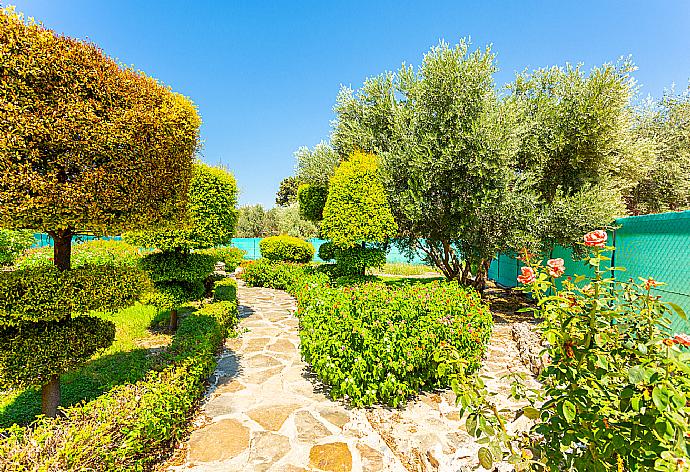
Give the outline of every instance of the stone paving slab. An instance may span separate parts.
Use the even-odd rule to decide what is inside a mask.
[[[199,427],[192,434],[187,445],[186,461],[183,465],[170,467],[169,471],[190,471],[349,472],[456,471],[477,465],[476,452],[478,448],[463,429],[452,393],[425,394],[402,409],[377,408],[353,409],[327,398],[300,357],[295,301],[284,292],[265,288],[248,288],[239,280],[238,298],[240,305],[239,337],[227,340],[216,370],[210,379],[211,385],[196,423]],[[499,327],[490,346],[488,359],[484,368],[487,373],[505,372],[511,366],[521,365],[508,329]],[[508,388],[498,380],[494,386],[503,391]]]

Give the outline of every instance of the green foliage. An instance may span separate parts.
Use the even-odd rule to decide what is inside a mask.
[[[81,267],[85,265],[113,265],[136,266],[141,256],[139,249],[123,241],[111,240],[92,240],[72,246],[71,268]],[[15,265],[19,269],[53,265],[53,247],[45,246],[40,248],[30,249],[16,260]]]
[[[690,209],[690,88],[680,95],[666,94],[659,103],[653,103],[638,116],[635,133],[639,141],[652,141],[654,148],[653,156],[643,168],[644,174],[638,183],[627,192],[626,201],[629,211],[634,214],[655,213]]]
[[[262,256],[269,260],[276,261],[306,263],[313,259],[315,251],[313,246],[310,242],[297,238],[285,235],[269,237],[262,239],[259,244]]]
[[[455,372],[439,372],[436,352],[451,345],[464,359],[469,373],[478,368],[492,330],[491,312],[474,290],[463,288],[454,283],[432,283],[424,285],[406,285],[391,287],[357,277],[340,278],[336,283],[339,287],[331,287],[328,276],[317,269],[286,263],[273,263],[263,259],[248,264],[242,274],[247,285],[286,289],[297,298],[302,355],[323,382],[329,385],[333,398],[347,397],[354,406],[381,403],[397,406],[419,391],[448,386]]]
[[[383,249],[376,247],[367,247],[355,246],[347,249],[335,248],[335,258],[339,275],[358,275],[363,274],[367,268],[376,267],[380,267],[384,265],[386,261],[386,254]]]
[[[526,261],[538,272],[536,281],[528,285],[528,290],[539,303],[534,315],[543,321],[539,328],[549,345],[547,352],[551,361],[541,375],[546,403],[541,406],[539,420],[533,431],[544,439],[533,443],[535,456],[546,462],[549,470],[593,470],[614,469],[622,460],[625,470],[677,470],[678,459],[689,460],[687,436],[690,431],[690,382],[689,353],[676,344],[690,345],[688,338],[672,338],[668,318],[675,308],[660,301],[653,291],[660,283],[651,279],[634,282],[617,283],[612,277],[606,255],[611,248],[595,249],[587,258],[596,275],[588,280],[565,281],[560,291],[547,271],[531,260]]]
[[[299,182],[317,186],[318,187],[327,188],[330,178],[333,174],[340,160],[338,154],[328,143],[320,142],[311,151],[306,147],[300,147],[295,153],[295,157],[297,161],[297,167],[296,177]]]
[[[253,205],[240,207],[237,233],[237,237],[245,237],[249,238],[258,237],[265,237],[283,234],[304,239],[318,236],[318,230],[314,224],[310,221],[303,219],[300,213],[300,207],[298,203],[293,203],[285,207],[278,207],[265,211],[261,205]]]
[[[323,243],[319,246],[318,255],[319,258],[324,261],[332,261],[335,257],[335,247],[333,243],[329,241]]]
[[[226,335],[232,331],[232,329],[236,327],[239,321],[238,305],[236,297],[233,299],[219,299],[219,301],[209,304],[204,305],[198,312],[198,316],[209,316],[216,320],[225,330]]]
[[[101,265],[103,266],[87,266],[63,272],[52,266],[21,270],[0,272],[0,291],[3,295],[0,299],[0,326],[15,326],[22,325],[26,322],[61,321],[68,317],[72,313],[84,313],[94,310],[115,310],[133,304],[141,294],[152,286],[146,274],[135,268],[122,266]]]
[[[186,282],[195,283],[204,280],[214,269],[216,261],[212,255],[195,253],[156,252],[147,255],[140,260],[139,267],[143,270],[150,274],[151,279],[154,283],[165,282]]]
[[[434,284],[390,288],[380,284],[366,284],[348,288],[317,288],[307,303],[299,302],[300,334],[302,354],[322,382],[330,386],[330,394],[335,398],[347,398],[354,405],[361,406],[380,402],[396,407],[421,390],[430,390],[448,385],[449,378],[438,373],[434,359],[435,350],[446,344],[454,346],[468,362],[471,370],[476,369],[484,353],[492,327],[491,314],[476,292],[464,289],[455,284]]]
[[[150,328],[158,312],[154,307],[138,304],[113,313],[98,313],[99,318],[115,323],[116,337],[112,345],[95,356],[82,366],[61,376],[61,388],[62,404],[66,406],[75,405],[83,401],[91,401],[117,385],[136,382],[144,377],[147,371],[157,366],[159,359],[155,349],[145,349],[141,347],[148,341],[153,341],[157,344],[167,344],[165,336],[159,333],[152,333]],[[14,424],[29,425],[41,412],[41,392],[36,387],[25,389],[16,389],[0,394],[0,428],[10,427]]]
[[[247,264],[240,276],[249,286],[268,287],[282,290],[286,290],[298,279],[303,275],[304,271],[303,266],[292,263],[287,263],[273,262],[263,258]]]
[[[258,204],[254,205],[241,206],[238,211],[239,212],[236,236],[238,237],[245,238],[264,237],[272,234],[271,226],[267,222],[267,215],[262,205]]]
[[[46,383],[55,375],[59,375],[84,363],[95,353],[111,345],[115,336],[115,327],[113,323],[96,317],[82,316],[58,322],[38,323],[26,323],[16,326],[0,328],[0,389],[23,388],[34,385],[39,386]]]
[[[35,239],[33,233],[27,230],[21,231],[13,231],[0,228],[0,266],[5,265],[11,265],[23,252],[31,247],[35,243]]]
[[[24,19],[10,8],[0,11],[0,44],[4,45],[0,63],[3,79],[0,101],[4,104],[0,111],[0,225],[5,228],[23,228],[46,232],[69,228],[81,232],[88,231],[103,234],[167,223],[183,208],[194,155],[198,147],[200,119],[194,106],[189,100],[142,73],[121,66],[93,44],[61,35]]]
[[[351,248],[363,242],[384,242],[395,235],[397,227],[386,201],[386,195],[378,174],[378,166],[376,156],[355,152],[348,160],[340,164],[330,182],[328,197],[323,213],[322,232],[337,247],[343,249]]]
[[[210,248],[196,251],[197,254],[200,254],[212,256],[217,262],[223,262],[225,265],[225,272],[233,272],[240,264],[244,259],[246,252],[238,248],[230,246],[222,246],[220,247]]]
[[[328,193],[328,188],[324,186],[313,184],[301,184],[298,190],[298,197],[300,213],[301,217],[309,221],[318,222],[323,219],[323,212],[326,204]]]
[[[235,207],[237,203],[237,185],[233,175],[223,169],[209,166],[201,163],[195,163],[189,188],[185,220],[179,228],[162,228],[139,232],[125,234],[125,238],[128,242],[142,247],[157,248],[163,251],[186,251],[192,249],[208,248],[213,246],[229,244],[234,233],[238,217],[238,213]]]
[[[533,175],[535,180],[534,184],[543,199],[549,203],[560,188],[567,196],[589,185],[597,185],[612,179],[627,166],[637,166],[636,157],[628,148],[628,140],[632,118],[628,107],[634,84],[630,74],[635,67],[627,61],[616,65],[609,64],[594,68],[586,75],[579,66],[552,67],[518,75],[515,82],[510,86],[512,95],[509,99],[517,105],[522,126],[519,130],[521,143],[517,159],[518,168]]]
[[[45,470],[62,470],[87,469],[97,471],[149,469],[156,464],[161,453],[169,449],[186,435],[190,427],[189,418],[204,392],[207,378],[215,366],[215,354],[221,344],[225,328],[214,316],[191,314],[183,319],[170,347],[164,356],[169,364],[164,370],[151,372],[144,380],[112,389],[109,393],[85,405],[68,409],[65,417],[40,419],[29,428],[13,427],[0,433],[0,455],[8,468],[16,470],[39,467]]]
[[[493,395],[479,378],[459,379],[452,385],[467,416],[467,430],[490,448],[484,459],[490,470],[492,461],[507,460],[518,470],[575,470],[682,471],[690,458],[687,438],[690,431],[690,354],[686,348],[690,345],[690,336],[672,333],[669,329],[672,312],[686,318],[677,305],[662,302],[655,289],[664,284],[651,278],[617,283],[611,272],[625,269],[611,267],[608,255],[613,248],[596,246],[603,232],[585,239],[589,252],[586,259],[594,275],[559,280],[565,268],[562,260],[549,260],[545,268],[527,253],[523,256],[526,266],[521,269],[520,281],[535,300],[534,315],[540,320],[539,331],[547,343],[544,354],[548,361],[539,378],[541,385],[539,389],[528,389],[519,377],[515,378],[512,388],[513,396],[527,405],[521,411],[534,422],[528,434],[513,434],[491,399]]]
[[[297,192],[300,182],[298,178],[293,176],[291,176],[281,180],[278,192],[277,191],[275,202],[277,206],[286,207],[296,202],[297,198]]]
[[[215,282],[214,286],[213,295],[215,300],[224,301],[237,301],[237,283],[235,279],[228,277],[222,279]]]

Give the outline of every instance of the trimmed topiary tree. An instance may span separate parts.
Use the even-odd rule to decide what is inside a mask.
[[[299,186],[297,195],[298,197],[300,216],[305,219],[316,223],[323,219],[323,212],[326,202],[328,194],[328,188],[324,186],[312,184],[303,184]]]
[[[113,325],[93,317],[72,317],[73,313],[101,307],[100,298],[105,286],[93,287],[96,282],[118,281],[120,276],[106,277],[101,275],[104,269],[76,269],[68,276],[63,274],[71,269],[71,243],[73,235],[81,233],[111,234],[170,222],[184,206],[194,155],[197,148],[200,121],[193,103],[149,77],[117,63],[92,44],[59,35],[23,18],[11,9],[0,10],[0,73],[2,80],[0,94],[0,227],[47,232],[54,239],[54,270],[36,275],[30,272],[2,277],[20,277],[27,283],[21,292],[6,292],[21,299],[35,283],[43,309],[25,311],[21,302],[11,303],[0,314],[0,375],[3,385],[42,385],[44,414],[55,417],[60,398],[59,375],[86,361],[95,352],[113,342]],[[90,300],[89,304],[75,304],[74,300]]]
[[[264,257],[272,261],[276,261],[305,263],[309,262],[313,259],[315,252],[314,246],[309,242],[298,238],[285,235],[269,237],[262,239],[259,244],[262,257]]]
[[[396,234],[397,228],[386,199],[385,192],[378,173],[377,159],[374,155],[356,151],[350,159],[340,164],[330,181],[328,196],[323,212],[323,220],[320,227],[325,237],[331,240],[335,248],[334,255],[337,263],[352,272],[364,274],[367,267],[379,265],[386,260],[381,257],[382,249],[367,247],[366,243],[384,243]]]
[[[170,311],[169,328],[173,332],[177,327],[178,306],[186,302],[202,298],[204,294],[204,281],[213,271],[217,258],[210,254],[192,253],[192,250],[229,244],[236,226],[238,215],[236,208],[237,200],[237,186],[234,177],[225,170],[200,163],[195,163],[187,201],[187,211],[185,220],[179,228],[166,228],[126,234],[125,239],[130,243],[149,248],[158,248],[160,252],[153,253],[142,258],[140,266],[150,274],[157,292],[147,301]]]

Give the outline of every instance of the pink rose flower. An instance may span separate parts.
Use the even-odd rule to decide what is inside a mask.
[[[558,258],[554,259],[550,259],[546,262],[549,269],[549,273],[551,277],[557,278],[564,274],[565,270],[564,261],[562,258]]]
[[[532,268],[524,265],[521,269],[521,274],[517,278],[518,282],[525,284],[530,284],[536,280],[535,272]]]
[[[674,335],[673,340],[674,342],[682,345],[686,347],[690,347],[690,336],[686,334],[680,333]]]
[[[602,230],[596,230],[586,234],[584,237],[584,241],[586,246],[592,247],[605,248],[608,237],[606,231]]]

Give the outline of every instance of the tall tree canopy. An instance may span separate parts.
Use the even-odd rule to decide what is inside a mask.
[[[79,305],[85,311],[98,308],[98,298],[106,295],[108,276],[95,277],[93,269],[70,269],[71,241],[73,234],[82,232],[111,233],[174,221],[185,203],[194,154],[198,146],[200,120],[195,108],[189,100],[141,73],[121,66],[92,44],[62,36],[24,19],[11,9],[0,10],[0,195],[0,227],[45,231],[53,237],[55,269],[6,275],[3,283],[17,283],[12,302],[0,312],[0,337],[3,347],[14,346],[11,353],[1,351],[0,377],[7,378],[5,369],[31,366],[10,376],[31,383],[43,385],[43,413],[54,415],[60,399],[59,375],[89,358],[95,351],[111,344],[115,327],[99,319],[83,316],[71,319],[73,300],[88,300],[89,304]],[[42,301],[54,300],[50,311],[25,316],[21,300],[32,300],[33,284],[40,283]],[[103,306],[114,307],[104,301]]]
[[[627,192],[626,199],[629,211],[634,214],[684,210],[690,209],[690,88],[683,93],[677,95],[672,92],[667,93],[659,102],[650,102],[640,113],[635,129],[639,140],[651,142],[654,148],[653,158],[649,159],[647,166],[642,167],[644,173],[638,183]]]
[[[483,286],[490,261],[499,252],[515,250],[525,246],[541,248],[555,244],[572,245],[583,231],[611,223],[622,211],[621,194],[639,178],[639,168],[649,154],[649,145],[640,146],[631,133],[632,114],[628,105],[633,89],[628,73],[633,69],[629,62],[617,66],[605,65],[586,74],[577,67],[553,68],[520,75],[504,97],[500,95],[494,83],[495,57],[489,49],[470,51],[468,43],[464,41],[453,47],[443,43],[426,54],[419,69],[405,65],[395,72],[368,79],[360,91],[342,89],[335,107],[337,118],[332,136],[333,147],[342,154],[355,147],[380,154],[383,180],[389,202],[399,228],[399,244],[403,249],[420,251],[448,277]]]

